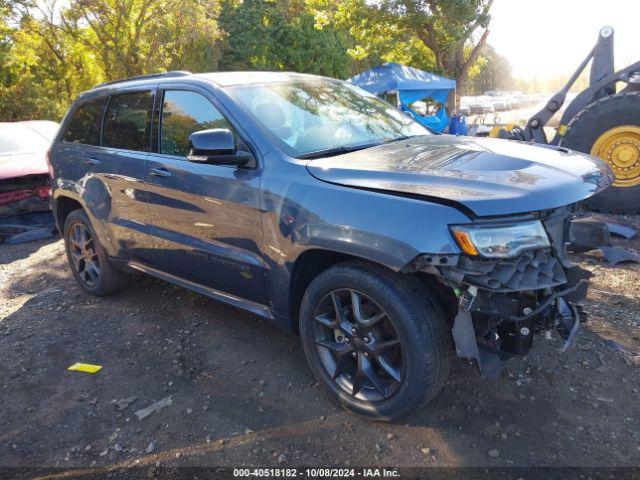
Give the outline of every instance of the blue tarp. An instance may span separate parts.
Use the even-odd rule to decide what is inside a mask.
[[[371,93],[378,95],[390,92],[397,92],[401,109],[409,113],[419,122],[439,132],[443,131],[449,122],[445,109],[441,108],[436,115],[423,117],[412,111],[408,106],[413,102],[430,97],[444,105],[450,92],[455,89],[455,81],[418,69],[390,62],[375,67],[351,78],[349,82]]]

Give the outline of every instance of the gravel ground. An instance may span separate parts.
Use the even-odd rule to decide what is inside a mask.
[[[77,287],[67,267],[61,240],[53,240],[0,248],[0,466],[71,468],[140,466],[152,470],[157,466],[461,466],[640,466],[640,268],[633,263],[609,268],[597,254],[581,254],[573,258],[595,274],[586,306],[590,316],[573,349],[563,355],[557,353],[558,342],[538,337],[530,356],[519,365],[513,363],[497,378],[483,381],[467,361],[456,359],[449,381],[440,395],[430,404],[398,424],[375,424],[332,405],[307,369],[298,339],[244,312],[150,278],[135,276],[131,288],[108,298],[93,298]],[[78,361],[103,365],[103,369],[95,375],[65,370]],[[135,412],[168,397],[172,403],[140,421]],[[617,220],[640,228],[640,217],[622,217]],[[639,252],[640,238],[623,244]],[[518,367],[524,372],[524,382],[515,384]]]

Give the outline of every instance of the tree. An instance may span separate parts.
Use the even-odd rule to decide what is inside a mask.
[[[435,59],[433,53],[415,36],[410,35],[401,25],[382,10],[374,7],[366,0],[307,0],[308,9],[315,14],[316,23],[323,25],[331,25],[346,34],[349,45],[347,52],[351,58],[352,67],[350,75],[354,75],[383,62],[396,62],[413,66],[427,70],[435,70]]]
[[[220,34],[217,23],[219,4],[217,0],[72,0],[68,8],[62,10],[58,23],[53,17],[49,23],[61,28],[78,42],[94,52],[105,79],[121,78],[151,72],[175,69],[212,70],[217,67],[218,52],[214,45]]]
[[[408,31],[414,34],[433,52],[438,70],[444,75],[455,79],[459,92],[488,37],[489,12],[494,0],[384,0],[381,7],[387,10],[396,21],[403,24]],[[473,35],[480,29],[481,33],[478,39],[474,42]],[[465,48],[472,42],[471,49]]]
[[[81,88],[87,84],[82,82],[87,79],[82,74],[82,67],[77,63],[83,54],[69,45],[59,30],[47,30],[43,21],[25,12],[29,5],[12,2],[10,9],[5,9],[3,13],[4,32],[0,58],[0,63],[2,75],[0,79],[0,118],[8,121],[33,118],[60,119],[68,104]]]
[[[221,36],[217,21],[220,6],[218,0],[24,0],[5,3],[0,1],[0,119],[13,120],[32,118],[47,118],[59,120],[70,103],[80,92],[91,88],[100,82],[141,74],[178,69],[197,71],[217,70],[220,51],[218,43]]]
[[[489,11],[492,0],[0,0],[0,119],[60,118],[77,94],[103,81],[167,70],[214,71],[218,69],[289,70],[346,78],[382,62],[396,61],[455,78],[460,86],[472,75],[475,82],[478,73],[487,71],[488,57],[478,58],[488,35]]]
[[[508,60],[496,52],[494,48],[487,44],[482,49],[480,54],[477,60],[470,70],[467,80],[463,86],[465,94],[479,95],[491,90],[511,90],[514,86],[514,81],[511,70],[511,66]]]
[[[416,40],[433,55],[433,71],[456,80],[459,96],[462,88],[486,41],[489,33],[488,26],[490,19],[489,13],[493,0],[381,0],[374,2],[363,0],[344,0],[337,2],[326,0],[308,0],[318,8],[326,8],[334,13],[337,18],[346,17],[353,23],[350,29],[361,49],[366,52],[368,48],[362,44],[373,39],[385,39],[387,51],[393,51],[399,44],[406,48],[412,46],[416,52]],[[412,63],[420,68],[426,68],[423,64]],[[332,8],[330,3],[339,4]]]
[[[342,78],[349,77],[351,60],[347,53],[348,45],[346,34],[333,27],[317,22],[315,16],[307,10],[303,1],[244,0],[243,2],[229,1],[224,3],[219,23],[227,35],[223,49],[222,68],[233,70],[251,69],[264,70],[286,70],[318,74]]]

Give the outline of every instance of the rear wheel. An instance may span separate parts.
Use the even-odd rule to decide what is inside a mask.
[[[612,187],[588,200],[587,205],[595,210],[614,213],[640,213],[640,92],[625,92],[603,98],[586,107],[569,123],[567,131],[561,142],[562,146],[593,155],[603,159],[612,169],[615,175],[615,180]]]
[[[66,253],[73,274],[80,286],[89,293],[98,296],[107,295],[119,290],[126,285],[128,278],[126,274],[113,267],[109,261],[104,250],[95,234],[88,217],[82,208],[72,212],[67,216],[64,227],[64,236]]]
[[[378,420],[389,421],[404,416],[435,396],[445,382],[449,368],[451,353],[445,316],[422,283],[413,278],[391,272],[384,268],[360,262],[349,262],[332,267],[319,275],[310,285],[303,299],[300,315],[300,334],[305,353],[312,370],[319,381],[341,405],[356,412]]]

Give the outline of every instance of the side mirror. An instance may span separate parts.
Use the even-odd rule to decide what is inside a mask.
[[[205,163],[219,165],[235,165],[239,167],[245,166],[253,161],[253,156],[251,153],[237,150],[233,133],[228,129],[209,129],[192,133],[188,138],[190,145],[190,149],[187,155],[187,159],[192,162]]]

